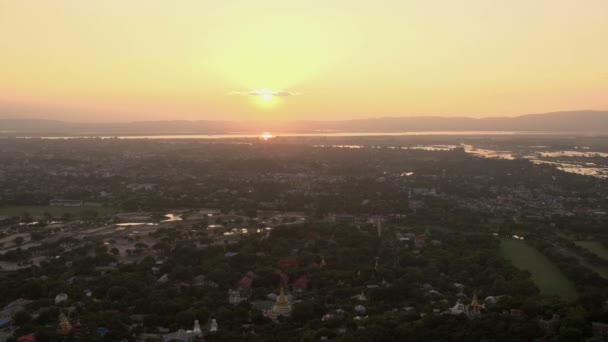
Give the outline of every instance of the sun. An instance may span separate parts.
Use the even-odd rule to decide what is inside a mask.
[[[274,138],[274,136],[269,132],[264,132],[263,134],[262,132],[261,138],[264,140],[268,140]]]
[[[268,93],[265,93],[261,95],[261,99],[264,101],[268,101],[272,100],[273,97],[272,94]]]

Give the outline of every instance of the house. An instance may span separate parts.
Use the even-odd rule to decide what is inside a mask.
[[[0,331],[1,331],[10,325],[11,322],[11,318],[0,318]]]
[[[296,266],[297,264],[297,260],[295,259],[281,259],[278,261],[279,265],[286,266]]]
[[[167,342],[173,341],[188,342],[200,342],[204,341],[204,339],[200,325],[198,320],[194,321],[194,326],[192,330],[188,330],[180,329],[174,332],[169,333],[162,335],[162,341]]]
[[[295,289],[299,289],[304,290],[308,288],[309,280],[308,276],[307,275],[303,275],[294,282],[293,287]]]
[[[362,305],[358,305],[354,307],[354,309],[357,313],[362,314],[364,314],[366,311],[366,307]]]
[[[35,333],[33,333],[26,335],[22,336],[17,339],[17,342],[34,342],[36,341],[36,337]]]
[[[597,337],[603,337],[605,340],[608,336],[608,324],[599,322],[592,322],[592,327],[593,335]]]
[[[523,314],[521,310],[517,309],[510,309],[509,312],[510,316],[515,317],[521,317]]]
[[[551,318],[552,319],[544,319],[542,318],[538,320],[539,325],[543,328],[548,328],[554,323],[559,321],[560,320],[560,316],[556,314],[553,314]]]
[[[234,290],[230,289],[228,290],[228,294],[229,300],[228,298],[229,303],[233,305],[237,305],[243,301],[247,300],[247,298],[243,297],[241,297],[241,292],[238,290]]]
[[[253,279],[257,276],[252,271],[248,271],[237,283],[237,287],[242,291],[244,290],[248,290],[252,287]]]
[[[0,312],[0,318],[12,318],[12,317],[16,312],[20,311],[24,311],[26,306],[32,302],[32,301],[21,298],[18,299],[6,305]]]
[[[68,299],[68,295],[64,293],[59,293],[55,298],[55,304],[58,304],[62,302],[67,300]]]
[[[415,236],[414,241],[416,249],[420,249],[426,246],[426,236],[422,234],[419,234]]]
[[[281,270],[276,270],[275,273],[277,275],[280,277],[283,284],[286,285],[289,283],[289,276]]]

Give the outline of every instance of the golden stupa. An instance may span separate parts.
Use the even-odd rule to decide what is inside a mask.
[[[66,316],[62,313],[61,313],[59,317],[59,325],[57,329],[57,333],[60,335],[67,335],[71,332],[72,328],[72,326]]]
[[[271,311],[270,316],[273,320],[281,316],[286,317],[290,317],[291,315],[292,308],[286,295],[285,294],[284,289],[281,285],[279,297],[278,296],[274,305]]]
[[[473,297],[470,306],[471,307],[478,310],[481,308],[481,304],[480,306],[476,293],[476,291],[474,291]]]

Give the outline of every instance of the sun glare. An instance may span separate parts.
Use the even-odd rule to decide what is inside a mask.
[[[272,94],[266,93],[261,95],[262,100],[267,101],[273,100],[271,99],[273,98]]]
[[[265,133],[262,133],[261,138],[264,140],[268,140],[273,138],[274,137],[271,133],[267,132],[263,132]]]

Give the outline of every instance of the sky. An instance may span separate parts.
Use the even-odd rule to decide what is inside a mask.
[[[585,109],[608,109],[608,0],[309,0],[305,1],[257,0],[115,0],[93,1],[71,0],[0,0],[0,118],[24,117],[78,121],[108,121],[230,119],[255,120],[335,120],[374,117],[426,115],[486,117]]]

